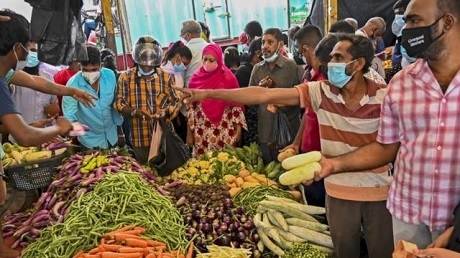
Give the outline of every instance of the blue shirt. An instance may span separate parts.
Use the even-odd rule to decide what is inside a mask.
[[[4,115],[15,113],[15,114],[19,113],[16,108],[12,99],[11,93],[8,86],[6,81],[5,78],[4,78],[0,76],[0,124],[2,124],[1,119]],[[4,157],[4,153],[1,144],[0,143],[0,158]]]
[[[63,112],[64,116],[71,122],[77,121],[85,125],[89,126],[90,130],[83,135],[78,137],[79,142],[87,148],[100,148],[107,149],[110,145],[114,145],[118,142],[117,126],[121,126],[123,119],[121,115],[114,109],[113,104],[115,99],[116,85],[116,79],[113,71],[105,68],[101,68],[99,83],[99,92],[96,92],[86,80],[82,76],[81,71],[76,74],[68,81],[67,86],[72,87],[86,91],[100,99],[94,101],[95,107],[86,107],[81,103],[69,96],[64,96],[62,104]]]

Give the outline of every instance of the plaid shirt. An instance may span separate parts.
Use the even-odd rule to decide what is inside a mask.
[[[395,75],[389,85],[387,95],[382,106],[381,121],[377,141],[386,144],[401,142],[395,164],[395,174],[391,187],[387,206],[393,216],[407,223],[416,224],[425,224],[433,231],[443,230],[453,223],[453,212],[460,199],[460,142],[457,137],[460,132],[460,74],[456,75],[444,94],[425,60],[418,61]]]
[[[120,113],[124,106],[136,109],[148,110],[153,114],[157,113],[161,109],[167,109],[167,118],[171,119],[175,117],[180,109],[181,105],[180,101],[172,87],[174,83],[174,78],[160,68],[157,68],[157,72],[152,80],[146,80],[140,77],[137,72],[137,68],[133,68],[121,74],[118,83],[118,91],[116,103],[116,108]],[[138,117],[131,117],[131,129],[130,140],[134,147],[146,147],[150,146],[153,129],[153,123]]]

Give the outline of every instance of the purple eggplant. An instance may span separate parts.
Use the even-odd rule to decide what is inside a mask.
[[[44,192],[37,201],[34,206],[34,209],[39,209],[42,205],[50,193],[48,192]]]
[[[44,221],[40,221],[33,224],[32,226],[39,229],[43,228],[49,225],[50,225],[50,220],[42,220]]]
[[[82,161],[83,159],[83,157],[82,156],[78,154],[74,154],[71,158],[72,161],[78,160],[76,161]]]
[[[86,180],[81,183],[81,186],[85,187],[98,181],[102,178],[100,177],[98,178],[94,177],[96,178],[91,178]]]
[[[32,224],[45,220],[49,220],[49,215],[47,214],[42,214],[38,216],[36,216],[32,219],[31,224]]]
[[[14,232],[15,231],[7,231],[9,232],[4,232],[3,234],[3,238],[7,238],[13,236]]]
[[[4,224],[2,227],[2,231],[6,231],[15,229],[17,227],[13,224]]]
[[[153,181],[157,181],[157,177],[148,171],[145,171],[143,174],[147,179]]]
[[[13,235],[13,236],[17,238],[21,236],[25,233],[29,231],[31,227],[30,225],[24,225],[24,226],[18,229]]]
[[[55,203],[57,199],[57,195],[55,193],[46,204],[45,208],[46,210],[50,210],[53,206]]]
[[[184,182],[180,181],[174,181],[176,182],[168,183],[165,185],[167,188],[173,188],[179,186]]]
[[[170,192],[169,192],[165,190],[161,187],[158,187],[158,192],[163,195],[166,196],[170,195]]]
[[[60,216],[59,211],[61,208],[65,203],[65,201],[60,201],[56,203],[53,208],[52,211],[55,216],[58,217]]]
[[[86,188],[80,188],[75,195],[77,200],[79,197],[80,199],[80,195],[81,196],[88,191],[87,190]]]
[[[14,249],[18,248],[21,242],[22,242],[21,239],[17,239],[13,244],[11,247],[13,249]]]
[[[34,235],[39,236],[40,235],[40,231],[36,228],[32,227],[29,232],[30,232],[30,235]]]
[[[13,215],[6,217],[8,218],[5,218],[7,224],[13,224],[17,222],[26,216],[22,213],[18,213]]]
[[[67,148],[70,147],[70,144],[65,142],[55,142],[50,144],[45,148],[48,150],[55,150],[63,148]]]
[[[62,186],[62,185],[65,181],[67,179],[66,177],[62,177],[61,179],[53,181],[50,185],[50,189],[52,187],[58,187]]]

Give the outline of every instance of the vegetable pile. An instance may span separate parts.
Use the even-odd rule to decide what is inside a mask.
[[[224,179],[230,188],[229,192],[232,197],[239,193],[241,190],[245,189],[259,186],[263,185],[268,186],[275,188],[278,188],[278,184],[274,181],[268,178],[263,174],[259,174],[255,172],[251,174],[248,170],[244,169],[239,172],[237,176],[231,175],[224,175]]]
[[[197,255],[197,258],[247,258],[251,257],[251,251],[247,249],[242,248],[222,247],[223,246],[210,245],[209,247],[208,245],[209,252],[207,253],[202,253]]]
[[[94,190],[83,195],[71,205],[71,210],[62,223],[56,224],[43,230],[41,237],[24,250],[22,257],[70,257],[80,250],[89,250],[97,246],[101,237],[106,233],[127,225],[131,225],[143,227],[147,230],[146,237],[165,243],[169,250],[180,250],[183,254],[188,242],[185,237],[185,227],[181,216],[178,211],[167,198],[152,190],[150,186],[135,173],[131,172],[120,172],[116,174],[108,174],[95,186]]]
[[[46,192],[42,194],[32,209],[24,213],[20,213],[6,217],[6,221],[2,228],[4,237],[8,237],[13,236],[15,241],[12,247],[15,248],[19,246],[25,247],[30,243],[36,240],[40,235],[39,230],[53,224],[62,222],[64,218],[69,212],[71,203],[87,192],[91,191],[96,183],[100,181],[106,173],[117,172],[119,167],[139,172],[146,179],[150,179],[151,182],[155,181],[155,177],[147,170],[142,167],[137,161],[130,157],[119,156],[117,152],[112,151],[106,155],[97,152],[83,156],[77,154],[68,158],[59,168],[56,180],[51,183]],[[87,168],[93,168],[90,172]]]
[[[289,250],[285,252],[285,254],[284,258],[328,258],[329,256],[327,253],[323,252],[316,248],[312,245],[307,243],[297,243],[299,244],[294,244]]]
[[[100,245],[92,249],[87,253],[81,251],[74,256],[74,258],[86,258],[90,257],[109,258],[166,258],[171,257],[186,258],[185,254],[178,250],[167,251],[165,243],[144,238],[140,235],[146,233],[146,229],[141,227],[135,227],[130,225],[105,234],[103,238],[100,241]],[[193,254],[193,244],[191,244],[188,251],[187,258],[191,258]]]
[[[236,206],[241,206],[246,208],[249,214],[253,216],[257,213],[257,207],[259,206],[259,202],[265,200],[267,196],[272,196],[290,199],[292,199],[292,195],[288,192],[281,190],[276,189],[272,187],[262,185],[257,187],[247,188],[243,190],[233,197],[233,201]]]
[[[3,167],[6,168],[10,166],[20,165],[24,163],[47,159],[63,154],[67,149],[71,145],[67,142],[61,141],[60,142],[48,143],[39,147],[23,147],[17,144],[5,143],[2,146],[4,151],[6,155],[2,158]]]
[[[258,212],[254,217],[254,222],[261,241],[258,245],[259,250],[263,251],[265,247],[274,253],[279,256],[285,255],[285,250],[291,249],[295,243],[309,243],[316,248],[327,253],[332,253],[333,244],[328,231],[328,226],[318,222],[313,216],[325,213],[325,209],[321,207],[312,206],[300,204],[289,199],[267,196],[267,200],[259,201]]]
[[[322,154],[318,151],[312,151],[307,153],[296,155],[285,159],[282,163],[282,167],[287,171],[279,176],[279,182],[283,185],[294,185],[299,184],[306,180],[310,180],[314,178],[314,173],[321,170],[321,166],[319,162],[322,156]]]

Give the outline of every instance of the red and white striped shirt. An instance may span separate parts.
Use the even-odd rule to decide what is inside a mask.
[[[389,85],[382,107],[381,120],[377,141],[384,144],[401,143],[395,163],[395,174],[391,185],[387,207],[395,217],[407,223],[416,224],[426,224],[432,231],[443,230],[452,224],[454,209],[460,200],[460,142],[458,138],[460,131],[460,73],[457,74],[444,94],[425,60],[419,60],[394,76]]]
[[[368,94],[362,97],[360,101],[361,106],[355,110],[349,110],[340,93],[340,89],[331,85],[328,81],[314,82],[297,86],[300,98],[301,106],[312,109],[317,115],[320,128],[321,149],[323,154],[328,157],[339,156],[353,151],[362,146],[375,141],[379,126],[381,106],[385,93],[385,85],[377,83],[369,79],[365,78],[368,88]],[[388,166],[373,170],[358,172],[351,171],[346,173],[333,174],[325,178],[325,186],[327,194],[332,197],[346,200],[359,201],[383,201],[387,199],[391,178],[387,172]]]

